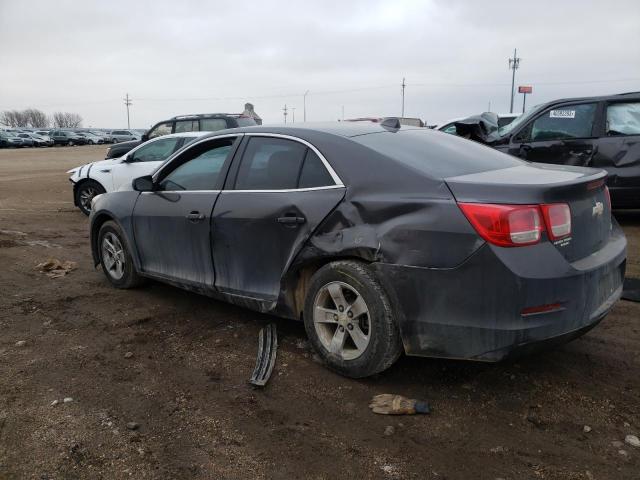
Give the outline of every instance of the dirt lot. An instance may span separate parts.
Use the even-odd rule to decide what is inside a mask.
[[[589,334],[561,348],[514,362],[490,365],[404,357],[386,373],[360,382],[336,376],[317,363],[306,342],[302,325],[265,316],[159,284],[132,291],[114,290],[91,264],[86,217],[74,208],[65,169],[105,157],[103,147],[0,150],[0,479],[292,478],[547,479],[640,479],[640,448],[621,443],[629,433],[640,436],[640,304],[621,301],[605,321]],[[276,320],[281,342],[274,376],[264,391],[255,391],[246,383],[254,366],[259,328]],[[367,406],[371,397],[379,393],[397,393],[430,400],[434,412],[430,416],[388,417],[372,415]],[[640,277],[640,212],[618,215],[629,238],[629,274]],[[77,262],[78,268],[63,278],[52,279],[34,270],[34,265],[51,257]],[[130,421],[140,425],[133,431],[126,426]]]

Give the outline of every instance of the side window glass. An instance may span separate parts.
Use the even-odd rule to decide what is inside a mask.
[[[305,158],[300,177],[299,184],[299,188],[310,188],[334,185],[335,183],[321,160],[315,152],[310,149],[307,149],[307,154]]]
[[[234,138],[222,139],[206,146],[195,147],[195,152],[187,151],[183,153],[186,155],[195,155],[194,157],[179,166],[165,177],[160,183],[160,189],[167,191],[188,190],[192,191],[203,190],[212,190],[217,188],[221,170],[232,148]]]
[[[576,138],[591,138],[596,109],[596,103],[589,104],[567,105],[548,110],[535,120],[532,124],[530,137],[532,141],[546,141]]]
[[[167,159],[175,149],[177,142],[181,139],[177,138],[168,138],[159,140],[146,144],[134,152],[133,156],[133,160],[139,162],[144,162],[163,161]]]
[[[170,122],[164,123],[158,125],[148,132],[148,138],[150,139],[161,136],[171,134],[172,126],[173,125]]]
[[[607,110],[606,131],[608,136],[625,135],[640,135],[640,102],[634,103],[619,103],[608,105]]]
[[[216,131],[228,128],[227,127],[227,124],[225,119],[215,118],[209,119],[200,119],[200,131]]]
[[[272,190],[293,189],[297,188],[299,174],[306,152],[306,146],[298,142],[284,139],[267,137],[251,137],[242,159],[238,173],[235,188],[239,190]]]
[[[175,128],[175,133],[185,132],[198,131],[198,120],[183,120],[178,122],[177,120]]]
[[[440,130],[446,133],[456,135],[457,133],[455,123],[453,123]]]

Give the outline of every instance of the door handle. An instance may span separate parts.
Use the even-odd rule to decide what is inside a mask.
[[[590,155],[592,152],[592,150],[588,150],[578,151],[570,150],[569,153],[571,155],[581,157],[586,155]]]
[[[196,211],[193,211],[187,215],[186,214],[186,218],[190,221],[194,223],[204,220],[205,216],[205,215],[200,213]]]
[[[305,223],[306,222],[306,218],[305,217],[290,215],[286,215],[288,216],[279,217],[277,218],[277,222],[285,225],[292,226],[300,225]]]

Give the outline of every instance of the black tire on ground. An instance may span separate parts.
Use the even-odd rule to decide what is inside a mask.
[[[115,221],[107,221],[101,227],[99,231],[97,245],[101,266],[105,275],[109,281],[114,287],[122,289],[128,289],[137,287],[143,284],[145,279],[138,275],[124,239],[125,237],[121,229]],[[114,235],[118,240],[121,248],[123,264],[122,275],[119,279],[118,275],[108,268],[109,261],[104,257],[108,254],[103,246],[105,238],[113,240]]]
[[[105,190],[98,182],[91,180],[86,180],[79,185],[76,189],[75,196],[76,204],[81,211],[86,215],[89,215],[91,210],[91,199],[95,196],[106,192]]]
[[[348,260],[332,262],[319,269],[312,277],[305,299],[304,312],[304,320],[305,328],[311,344],[329,368],[347,377],[360,378],[378,373],[390,367],[399,357],[403,350],[398,328],[395,321],[395,315],[388,297],[373,271],[366,263]],[[314,310],[317,298],[321,298],[323,289],[334,281],[346,286],[345,291],[349,294],[349,288],[355,290],[365,302],[369,313],[360,316],[359,322],[366,321],[362,331],[368,330],[369,339],[366,347],[360,355],[352,359],[345,359],[344,355],[332,353],[321,341],[314,320]],[[345,311],[351,310],[353,305],[349,305]],[[345,327],[342,331],[352,334]],[[332,308],[338,308],[336,303]]]

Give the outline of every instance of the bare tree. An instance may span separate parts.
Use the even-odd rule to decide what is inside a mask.
[[[29,126],[33,128],[45,128],[49,127],[50,123],[49,117],[43,112],[37,109],[31,108],[23,112],[27,118]]]
[[[79,114],[66,112],[55,112],[53,115],[53,124],[55,128],[76,128],[81,126],[83,119]]]
[[[0,117],[0,121],[5,124],[11,127],[17,128],[24,127],[28,127],[28,119],[24,111],[11,110],[9,111],[3,111]]]

